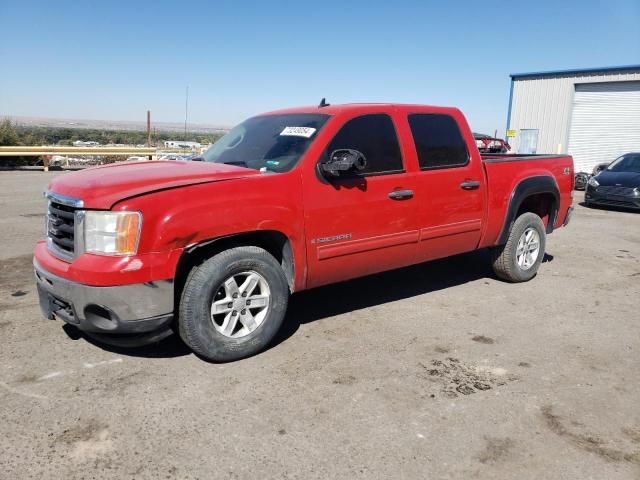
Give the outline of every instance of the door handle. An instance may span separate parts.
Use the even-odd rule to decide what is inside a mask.
[[[394,191],[393,191],[388,194],[389,198],[396,200],[400,200],[412,198],[414,194],[413,190],[396,190]]]
[[[480,181],[465,181],[460,184],[461,189],[470,190],[478,189],[480,186]]]

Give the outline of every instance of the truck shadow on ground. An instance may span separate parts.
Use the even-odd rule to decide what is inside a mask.
[[[450,288],[483,279],[497,280],[492,270],[489,250],[485,249],[356,279],[297,293],[290,298],[289,307],[282,327],[267,349],[271,349],[293,336],[302,325],[326,318],[370,307]],[[187,355],[192,352],[175,334],[155,344],[136,348],[120,348],[102,344],[84,335],[75,328],[68,327],[67,335],[76,339],[81,337],[100,348],[123,355],[152,358],[167,358]],[[543,263],[553,261],[553,256],[545,253]]]
[[[301,325],[326,318],[370,307],[426,294],[483,279],[499,281],[492,272],[490,250],[484,249],[416,265],[305,291],[293,295],[290,299],[288,311],[283,326],[272,343],[272,348],[295,334]],[[553,256],[545,253],[543,263],[552,262]]]
[[[140,347],[127,348],[104,344],[82,332],[72,325],[66,324],[62,327],[68,337],[73,340],[82,339],[103,350],[125,356],[149,358],[170,358],[188,355],[192,353],[190,349],[182,341],[178,335],[174,334],[156,343]]]

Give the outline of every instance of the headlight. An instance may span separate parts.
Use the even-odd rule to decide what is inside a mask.
[[[599,186],[599,182],[597,181],[595,177],[591,177],[588,182],[589,185],[593,187],[597,187]]]
[[[142,219],[142,215],[138,212],[85,211],[84,220],[84,248],[86,252],[110,255],[134,255],[137,251]]]
[[[636,187],[633,191],[634,196],[640,196],[640,187]]]

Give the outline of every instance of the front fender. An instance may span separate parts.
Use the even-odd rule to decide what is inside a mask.
[[[293,171],[285,174],[272,174],[191,186],[161,191],[126,200],[116,205],[113,210],[128,210],[141,211],[143,215],[142,232],[138,252],[154,252],[181,249],[218,238],[243,233],[268,230],[281,232],[290,240],[295,265],[305,265],[302,195],[299,178]],[[297,276],[307,269],[296,268],[296,284],[299,284]]]

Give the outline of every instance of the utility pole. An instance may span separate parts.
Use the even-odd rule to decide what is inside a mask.
[[[147,110],[147,147],[151,147],[151,115],[150,110]],[[152,160],[152,155],[149,155],[149,160]]]
[[[184,140],[187,141],[187,129],[188,109],[189,88],[188,84],[186,88],[185,109],[185,114],[184,135]]]
[[[147,110],[147,147],[150,147],[151,145],[151,115],[150,110]]]

